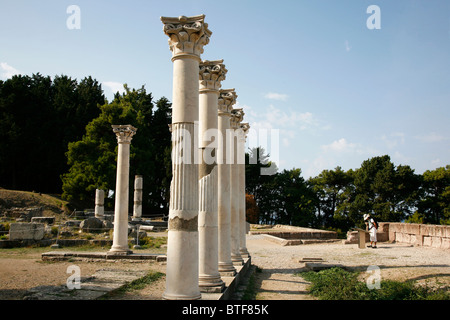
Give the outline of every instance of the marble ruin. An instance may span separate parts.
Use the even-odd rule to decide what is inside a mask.
[[[142,206],[143,186],[143,178],[140,174],[135,176],[134,187],[134,199],[133,212],[133,216],[132,220],[135,221],[140,221],[142,218]]]
[[[225,79],[227,70],[222,60],[202,61],[201,56],[212,34],[204,20],[204,15],[189,17],[161,17],[164,32],[169,38],[169,47],[172,53],[173,70],[172,135],[172,177],[170,198],[166,280],[166,289],[163,295],[163,299],[201,299],[201,292],[221,292],[225,286],[220,276],[236,274],[235,265],[243,265],[243,256],[250,258],[245,243],[246,224],[245,219],[245,131],[249,129],[248,124],[241,124],[244,114],[243,109],[233,109],[237,96],[234,89],[221,90],[221,82]]]
[[[136,134],[137,129],[130,125],[112,125],[113,131],[116,135],[118,144],[117,169],[116,179],[114,223],[113,244],[110,251],[116,254],[128,254],[132,252],[128,247],[128,226],[129,180],[129,168],[130,146],[132,138]]]
[[[94,213],[96,218],[103,219],[104,217],[104,190],[98,189],[96,189],[95,198],[95,209]]]
[[[218,129],[219,135],[223,138],[218,141],[217,159],[218,161],[218,228],[219,254],[219,272],[223,275],[233,276],[236,272],[236,270],[231,259],[231,182],[230,161],[226,161],[229,148],[229,143],[227,133],[230,132],[230,123],[232,107],[236,103],[237,95],[234,89],[221,89],[218,104]]]
[[[228,71],[222,60],[202,61],[201,56],[212,34],[204,20],[204,15],[189,17],[161,17],[164,32],[169,38],[169,47],[172,53],[173,73],[172,118],[170,129],[172,136],[172,179],[170,189],[166,282],[163,298],[170,300],[180,299],[187,300],[201,299],[203,292],[223,292],[225,284],[221,276],[235,276],[236,266],[242,266],[250,256],[246,248],[245,238],[247,226],[245,219],[245,140],[249,125],[243,122],[244,113],[243,109],[233,109],[237,96],[234,89],[220,89]],[[131,254],[127,241],[128,227],[129,161],[131,140],[137,129],[129,125],[113,125],[113,132],[117,135],[118,149],[113,243],[110,252],[117,254]],[[142,217],[142,176],[135,176],[134,187],[134,201],[132,221],[140,221]],[[104,190],[96,190],[95,217],[104,218]]]

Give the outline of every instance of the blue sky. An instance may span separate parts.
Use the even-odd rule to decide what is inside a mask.
[[[163,32],[160,16],[172,16],[205,14],[212,36],[201,58],[210,60],[223,59],[228,71],[221,88],[235,88],[238,95],[237,107],[244,107],[245,119],[256,132],[279,132],[279,150],[268,150],[282,169],[301,168],[305,178],[319,174],[323,170],[340,166],[345,170],[359,168],[364,159],[389,154],[395,165],[410,165],[418,173],[450,164],[450,0],[407,0],[385,1],[344,0],[214,1],[192,0],[152,1],[12,0],[0,0],[0,79],[4,80],[15,74],[67,75],[79,80],[89,75],[101,82],[108,98],[124,83],[133,88],[144,86],[157,99],[163,96],[172,99],[172,63],[166,36]],[[66,22],[71,15],[65,11],[71,4],[80,7],[80,29],[68,29]],[[366,22],[373,14],[366,11],[371,4],[380,7],[380,29],[368,29]]]

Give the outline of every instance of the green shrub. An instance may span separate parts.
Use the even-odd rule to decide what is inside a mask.
[[[141,239],[139,239],[139,244],[143,249],[154,248],[160,248],[162,244],[167,244],[167,238],[165,237],[148,237],[148,236]]]
[[[298,274],[306,280],[311,282],[310,293],[322,300],[450,300],[450,294],[447,288],[439,289],[434,289],[427,286],[421,286],[412,281],[403,282],[388,280],[382,280],[380,284],[380,289],[369,289],[365,282],[359,281],[357,272],[348,272],[341,268],[333,268],[315,272],[306,272]]]

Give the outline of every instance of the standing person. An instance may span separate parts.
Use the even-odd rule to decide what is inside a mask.
[[[370,233],[370,247],[375,248],[377,248],[376,244],[377,242],[377,230],[378,226],[376,222],[370,215],[371,214],[364,214],[364,220],[367,226]]]

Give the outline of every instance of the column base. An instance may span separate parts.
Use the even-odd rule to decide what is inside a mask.
[[[233,255],[232,253],[231,259],[234,266],[240,266],[244,264],[244,261],[242,257],[240,256],[242,255]]]
[[[192,296],[184,295],[171,294],[171,293],[164,292],[162,296],[163,299],[166,300],[200,300],[201,298],[201,294],[196,295]]]
[[[226,263],[220,263],[219,261],[219,265],[218,270],[221,276],[234,276],[236,273],[237,272],[232,262]]]
[[[247,248],[240,248],[240,253],[242,258],[249,258],[250,256],[249,252],[248,252]]]
[[[129,247],[125,248],[121,246],[116,246],[118,247],[112,246],[108,253],[111,253],[117,255],[126,255],[131,254],[134,252],[128,248]]]
[[[221,280],[220,275],[216,275],[218,276],[200,276],[199,279],[199,288],[200,292],[209,293],[220,293],[224,290],[225,286],[225,283]]]

